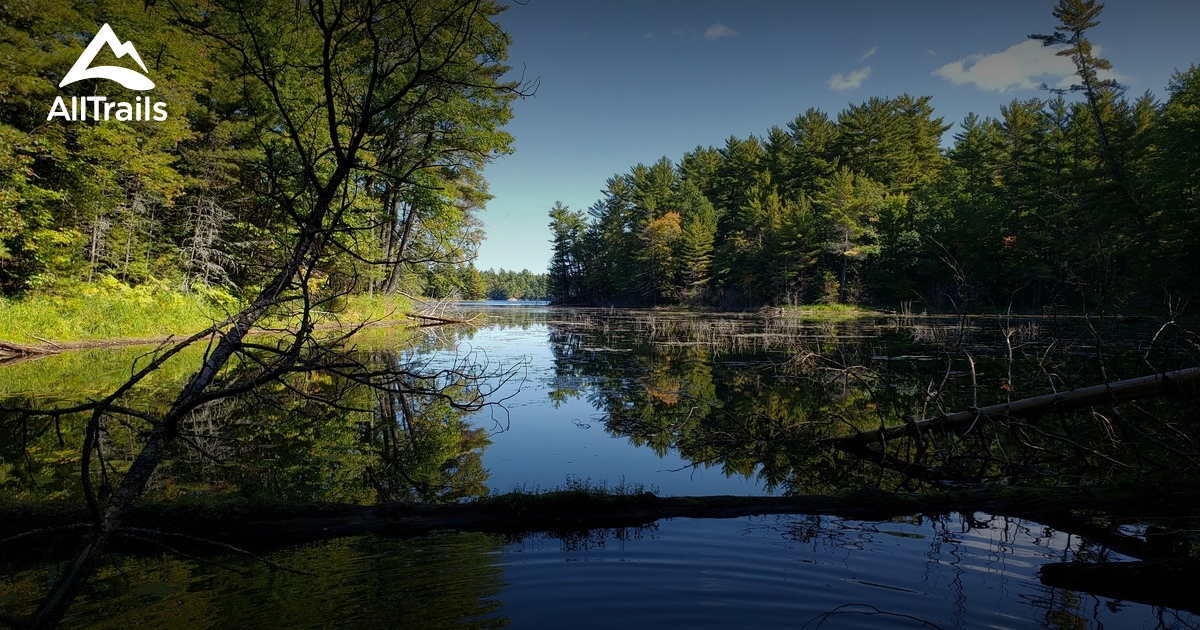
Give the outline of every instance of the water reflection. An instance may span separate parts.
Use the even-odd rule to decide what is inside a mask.
[[[1200,469],[1200,428],[1187,420],[1189,401],[1168,399],[1013,423],[982,422],[959,435],[894,441],[866,458],[828,447],[826,439],[982,405],[1101,379],[1085,322],[918,318],[809,319],[772,313],[710,314],[501,306],[479,309],[477,327],[438,328],[400,341],[387,331],[365,331],[355,356],[364,364],[386,366],[414,362],[443,381],[403,383],[404,395],[377,391],[328,371],[292,375],[252,395],[202,406],[186,421],[185,441],[155,479],[160,499],[212,492],[281,499],[362,502],[384,500],[454,501],[520,486],[550,488],[570,477],[658,486],[670,494],[833,493],[863,487],[905,491],[978,483],[1059,485],[1192,479]],[[78,498],[77,472],[83,425],[79,418],[17,420],[0,423],[0,487],[17,498]],[[0,396],[13,405],[72,401],[122,378],[139,349],[114,352],[64,355],[5,367]],[[1147,370],[1145,358],[1157,352],[1148,326],[1113,325],[1104,354],[1111,377]],[[141,443],[137,428],[111,422],[102,435],[110,474],[119,475]],[[478,361],[522,366],[523,381],[464,380],[450,368],[470,350]],[[450,399],[481,399],[486,389],[506,408],[476,415]],[[170,365],[158,377],[164,390],[186,372]],[[1120,367],[1121,355],[1137,355],[1132,367]],[[155,387],[141,404],[154,407]]]
[[[769,493],[839,492],[855,486],[905,490],[989,482],[1057,484],[1144,482],[1151,477],[1173,481],[1195,472],[1200,434],[1186,419],[1190,403],[1185,399],[1150,400],[1107,410],[1056,415],[1043,421],[981,422],[956,435],[928,434],[914,440],[898,440],[864,458],[828,448],[827,439],[999,402],[1071,386],[1145,372],[1151,354],[1160,365],[1192,359],[1188,356],[1167,357],[1150,342],[1147,325],[1111,323],[1102,352],[1088,341],[1090,321],[1015,323],[1004,318],[943,319],[885,318],[814,320],[769,314],[711,314],[584,310],[546,322],[554,369],[553,385],[547,396],[557,406],[573,399],[588,401],[608,432],[661,455],[676,453],[694,467],[716,466],[725,474],[757,479]]]
[[[521,484],[550,488],[571,477],[654,486],[667,476],[679,482],[663,494],[836,493],[859,487],[901,490],[980,482],[1071,484],[1189,479],[1199,459],[1177,456],[1190,451],[1197,428],[1176,421],[1188,404],[1166,401],[1092,414],[1057,415],[1042,424],[977,426],[965,436],[935,436],[891,445],[876,459],[864,459],[823,445],[823,439],[1034,391],[1049,372],[1062,384],[1096,379],[1085,335],[988,321],[809,320],[765,314],[676,314],[661,312],[494,308],[477,328],[439,329],[417,339],[364,338],[356,356],[367,365],[395,366],[417,361],[431,378],[383,393],[332,372],[292,375],[252,396],[202,406],[185,424],[185,441],[156,476],[154,497],[166,499],[212,493],[294,501],[456,501]],[[528,627],[640,625],[873,627],[931,622],[941,627],[1190,627],[1197,619],[1171,610],[1123,603],[1039,584],[1035,569],[1052,560],[1110,561],[1138,557],[1147,545],[1120,545],[1112,530],[1120,523],[1071,518],[1051,527],[1017,519],[977,514],[874,522],[821,516],[661,522],[655,528],[508,540],[476,534],[443,534],[406,541],[362,538],[280,550],[271,559],[318,575],[271,574],[246,559],[223,559],[249,577],[170,557],[118,557],[68,623],[81,627],[342,625]],[[0,489],[19,499],[76,498],[81,423],[72,417],[52,422],[16,418],[0,424]],[[132,356],[112,353],[55,357],[5,367],[2,395],[15,402],[74,400],[128,370]],[[517,382],[461,380],[453,369],[469,346],[486,360],[510,365],[528,358],[527,376],[502,422],[431,393],[455,391],[454,399],[512,395]],[[0,577],[0,610],[29,612],[58,568],[45,566]],[[119,474],[140,443],[136,428],[112,423],[102,435],[110,473]],[[1194,521],[1168,523],[1173,531],[1195,530]],[[1032,364],[1011,359],[1023,353],[1040,359]],[[1187,539],[1172,555],[1188,555]],[[709,469],[720,483],[700,480]],[[1138,332],[1127,343],[1146,344]]]
[[[508,622],[497,614],[503,604],[495,598],[503,587],[503,573],[494,558],[503,541],[481,534],[442,534],[414,540],[388,540],[369,537],[337,540],[271,553],[271,560],[306,574],[270,572],[252,560],[232,558],[218,560],[229,569],[165,556],[121,556],[93,580],[91,589],[72,608],[63,628],[186,628],[443,627],[504,628]],[[0,604],[9,611],[33,610],[43,586],[53,573],[42,568],[0,580]]]
[[[366,503],[389,500],[454,501],[488,494],[481,453],[490,444],[487,432],[466,419],[487,403],[489,390],[511,376],[499,371],[484,379],[472,379],[460,366],[467,360],[452,353],[429,373],[417,368],[430,365],[450,341],[431,336],[403,350],[386,348],[360,351],[358,359],[369,365],[409,366],[383,388],[326,371],[287,375],[247,395],[228,397],[202,405],[182,422],[181,439],[157,473],[149,496],[160,501],[195,495],[236,494],[250,499]],[[50,420],[13,416],[0,423],[0,485],[10,497],[27,500],[82,499],[78,478],[85,417],[67,416]],[[127,423],[107,422],[100,435],[107,466],[93,481],[103,492],[128,466],[142,445],[140,429]],[[44,381],[44,391],[7,395],[4,402],[15,406],[72,402],[70,380]],[[72,365],[76,356],[62,355],[3,368],[17,374],[14,383],[35,382],[37,374],[58,374],[60,360]],[[138,402],[152,408],[170,403],[150,389]],[[131,361],[128,351],[97,357],[106,364]]]
[[[1115,561],[1123,558],[1095,541],[1024,520],[978,513],[931,518],[917,516],[878,522],[814,515],[665,521],[649,529],[596,531],[574,535],[538,535],[509,540],[494,535],[443,533],[410,540],[354,538],[281,550],[270,554],[270,560],[316,575],[270,572],[249,559],[218,559],[246,575],[190,561],[157,556],[120,558],[98,578],[92,591],[75,606],[64,627],[110,628],[287,627],[496,627],[549,628],[677,627],[966,628],[1196,627],[1200,619],[1189,613],[1102,598],[1039,584],[1035,571],[1048,562],[1078,559]],[[1,578],[0,604],[12,611],[27,606],[50,572],[43,569]]]

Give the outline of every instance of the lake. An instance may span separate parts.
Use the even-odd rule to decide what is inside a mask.
[[[189,438],[209,456],[182,447],[157,477],[151,497],[164,500],[219,493],[293,501],[459,501],[501,492],[585,488],[676,496],[829,494],[866,488],[897,492],[996,484],[1077,487],[1147,477],[1127,464],[1170,456],[1160,441],[1117,443],[1094,417],[1062,416],[1057,424],[971,428],[957,440],[896,447],[877,463],[822,446],[821,439],[860,430],[1070,387],[1145,373],[1148,363],[1182,360],[1161,347],[1158,325],[1138,320],[1099,322],[1063,317],[806,316],[798,312],[710,313],[563,308],[517,303],[460,304],[476,326],[430,328],[421,333],[368,330],[355,352],[369,361],[400,362],[451,375],[436,382],[486,397],[481,409],[459,409],[427,396],[390,398],[347,386],[331,375],[304,375],[258,397],[221,401],[190,420]],[[414,538],[350,537],[271,551],[269,559],[311,574],[278,573],[241,557],[219,559],[244,574],[163,553],[115,556],[72,609],[65,627],[617,627],[1184,628],[1200,624],[1196,614],[1044,585],[1037,570],[1050,562],[1126,562],[1137,547],[1097,539],[1094,519],[1053,527],[1012,515],[971,512],[870,521],[821,514],[661,520],[648,527],[517,535],[445,532]],[[69,419],[56,428],[8,425],[0,440],[0,489],[21,500],[74,499],[79,432]],[[77,353],[0,367],[0,397],[17,402],[69,402],[112,386],[144,348]],[[0,611],[28,614],[35,606],[57,566],[15,561],[0,579]],[[113,426],[105,437],[115,471],[136,450],[136,432]],[[1128,540],[1141,540],[1159,522],[1149,518],[1105,525]],[[186,356],[145,394],[148,405],[186,372]],[[1188,406],[1165,401],[1137,407],[1163,424]],[[294,394],[336,392],[343,406],[330,410]],[[1138,420],[1139,431],[1153,433],[1158,425]]]

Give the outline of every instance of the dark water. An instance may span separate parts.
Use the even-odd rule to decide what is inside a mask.
[[[407,412],[367,391],[337,390],[363,412],[313,408],[288,392],[338,387],[335,380],[312,376],[260,398],[228,401],[204,410],[190,424],[193,439],[227,460],[221,467],[182,448],[156,479],[155,496],[164,499],[222,493],[281,499],[370,503],[385,498],[451,501],[503,491],[602,486],[616,491],[651,489],[662,495],[774,495],[867,488],[922,490],[942,482],[910,470],[933,470],[957,483],[1087,484],[1130,476],[1125,446],[1104,438],[1094,417],[1060,420],[1074,441],[1053,440],[1057,425],[1027,435],[982,427],[967,440],[893,454],[907,458],[904,472],[817,448],[818,439],[858,429],[1095,381],[1097,347],[1111,379],[1141,373],[1146,361],[1176,360],[1158,347],[1155,326],[1129,321],[1098,333],[1077,321],[882,317],[869,319],[557,309],[541,305],[491,303],[466,306],[482,318],[475,329],[441,329],[400,341],[382,335],[361,345],[371,360],[416,362],[428,370],[469,362],[494,367],[479,385],[497,404],[466,414],[431,401],[411,400]],[[1195,615],[1045,586],[1036,573],[1046,562],[1129,560],[1093,539],[1001,515],[956,515],[867,522],[819,515],[664,521],[639,530],[603,530],[556,537],[444,533],[413,539],[350,538],[275,551],[270,559],[313,575],[269,572],[249,559],[218,559],[246,574],[168,556],[115,557],[71,612],[69,627],[475,627],[1168,628],[1200,626]],[[0,490],[22,500],[73,498],[79,431],[69,419],[59,427],[6,425],[0,438]],[[66,402],[106,388],[126,373],[135,350],[58,357],[0,368],[0,396],[20,402]],[[31,612],[57,568],[10,569],[0,579],[0,611]],[[137,436],[113,426],[107,448],[117,467],[136,450]],[[170,368],[144,400],[173,386]],[[1153,443],[1136,446],[1140,460],[1159,458]],[[1145,523],[1111,523],[1137,538]],[[1173,412],[1168,407],[1146,407],[1158,419]]]
[[[98,580],[64,625],[83,628],[262,628],[383,627],[646,628],[801,628],[1187,628],[1200,622],[1197,616],[1042,586],[1031,574],[1045,562],[1079,558],[1117,560],[1121,557],[1079,538],[1025,521],[977,514],[935,519],[916,517],[885,522],[867,522],[819,516],[758,517],[741,519],[667,520],[645,530],[601,531],[566,539],[535,536],[512,542],[488,535],[443,533],[410,540],[351,538],[276,552],[271,559],[318,576],[270,573],[248,561],[228,560],[249,575],[167,558],[122,559]],[[39,576],[17,576],[0,599],[9,610],[29,601]]]

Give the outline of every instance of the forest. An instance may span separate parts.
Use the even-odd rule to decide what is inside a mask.
[[[62,423],[83,428],[76,458],[68,457],[90,525],[72,561],[25,621],[0,612],[0,623],[18,627],[54,627],[125,534],[128,520],[175,448],[196,444],[189,426],[206,408],[248,393],[267,408],[273,393],[296,392],[315,406],[343,410],[344,387],[324,393],[302,383],[316,377],[364,387],[409,414],[425,398],[458,413],[492,406],[485,377],[504,383],[513,371],[463,356],[434,371],[398,359],[368,366],[350,340],[365,321],[341,321],[349,298],[425,294],[439,275],[469,262],[482,235],[475,214],[489,198],[482,172],[487,163],[511,151],[512,136],[503,131],[514,100],[533,93],[536,83],[507,78],[509,36],[497,22],[505,7],[486,0],[406,0],[326,3],[201,1],[63,3],[36,1],[0,4],[0,295],[4,312],[44,296],[90,303],[109,290],[132,304],[131,316],[164,298],[196,296],[218,304],[196,324],[170,331],[121,370],[121,382],[76,403],[19,399],[0,402],[0,425],[34,436]],[[64,349],[50,340],[31,350],[20,341],[7,347],[6,360],[36,360]],[[117,471],[110,438],[116,426],[133,432],[138,444]],[[109,76],[69,81],[81,63],[88,73],[107,66]],[[177,369],[164,391],[153,383]],[[26,449],[25,437],[4,442]],[[153,100],[155,117],[141,116]]]
[[[455,622],[499,628],[500,581],[530,588],[506,598],[544,620],[552,584],[583,584],[563,601],[589,602],[603,583],[623,585],[617,598],[682,617],[651,588],[631,598],[625,573],[590,581],[555,572],[528,579],[506,570],[645,567],[663,558],[700,558],[704,593],[713,582],[712,553],[748,537],[678,536],[693,545],[643,561],[623,553],[640,539],[667,545],[655,530],[613,533],[614,562],[540,561],[514,536],[546,531],[575,553],[608,524],[654,527],[667,516],[803,515],[765,524],[782,532],[768,555],[808,545],[821,514],[881,518],[1015,512],[1030,516],[1087,546],[1039,557],[1107,564],[1109,547],[1192,576],[1197,570],[1196,334],[1175,320],[1200,293],[1195,245],[1200,235],[1200,68],[1178,69],[1160,98],[1128,96],[1086,37],[1103,8],[1093,0],[1059,0],[1054,34],[1034,36],[1074,63],[1077,84],[964,119],[954,136],[927,96],[877,96],[832,115],[811,108],[785,125],[616,174],[590,209],[551,208],[549,272],[476,269],[489,163],[513,151],[513,104],[539,87],[507,64],[512,41],[495,0],[163,0],[142,2],[0,2],[0,503],[0,625],[17,628],[87,627],[90,605],[109,627],[154,623],[146,608],[168,608],[168,625],[208,618],[222,626],[335,624],[392,627],[415,600],[450,610]],[[41,330],[10,337],[9,319],[65,320],[58,306],[112,299],[128,306],[80,316],[98,323],[141,316],[165,327],[122,348],[83,345]],[[421,299],[552,299],[563,304],[693,307],[689,310],[504,308],[470,319],[435,309],[384,320],[346,307],[352,301]],[[276,572],[340,601],[244,625],[223,596],[204,594],[215,568],[239,570],[230,587],[252,613],[293,591]],[[255,554],[256,548],[304,543],[294,557],[333,548],[306,544],[352,534],[364,561],[337,559],[320,575]],[[921,595],[915,613],[945,585],[930,577],[916,590],[825,573],[812,583],[785,581],[784,604],[809,591],[820,608],[833,601],[832,582]],[[467,565],[435,565],[437,538],[414,538],[423,554],[380,552],[379,541],[446,532],[505,534],[455,539],[472,550]],[[897,313],[805,318],[784,307],[806,304],[879,306]],[[738,613],[774,607],[749,568],[723,571],[749,601]],[[1055,308],[1156,313],[1156,318],[1012,316]],[[655,497],[659,472],[691,485],[709,468],[716,485]],[[171,301],[208,304],[197,319],[173,321],[149,307]],[[943,519],[903,538],[959,545]],[[386,621],[362,620],[346,588],[359,584]],[[392,562],[417,569],[419,585],[391,580],[379,567]],[[472,586],[459,611],[432,596],[458,584]],[[985,559],[986,567],[1035,565],[1026,552]],[[142,561],[156,556],[188,562],[187,577]],[[71,76],[107,65],[138,81]],[[812,566],[846,565],[847,551],[870,536],[858,538]],[[932,546],[901,572],[930,576]],[[355,565],[370,576],[342,578],[331,569]],[[706,488],[737,488],[745,497],[712,496]],[[707,599],[687,604],[707,617],[716,607]],[[128,625],[112,599],[130,596]],[[1009,583],[1022,612],[1033,601]],[[251,570],[274,575],[253,589]]]
[[[278,102],[297,103],[319,85],[288,86],[288,94],[242,82],[240,72],[173,14],[187,6],[148,11],[139,3],[22,2],[0,5],[0,57],[9,60],[0,74],[0,260],[0,298],[16,299],[34,293],[70,295],[89,290],[153,286],[156,290],[221,299],[252,297],[291,251],[286,235],[304,210],[286,180],[303,170],[277,138],[264,137],[263,114]],[[538,294],[536,287],[503,283],[469,266],[484,235],[477,215],[490,197],[481,171],[486,161],[509,152],[512,138],[500,128],[509,120],[511,93],[489,94],[507,68],[498,64],[477,78],[455,77],[456,87],[409,96],[404,119],[375,121],[369,135],[378,148],[356,181],[316,279],[343,293],[481,297],[490,293]],[[112,82],[82,81],[59,87],[60,81],[100,23],[122,24],[119,40],[133,40],[156,87],[153,93],[167,116],[162,120],[73,120],[47,116],[53,105],[106,94],[110,101],[133,101],[135,93]],[[92,64],[133,65],[104,46]],[[404,184],[397,184],[386,172],[388,159],[402,165]],[[295,129],[319,144],[320,129]],[[298,54],[269,59],[280,66],[297,61]],[[259,35],[281,35],[268,23]],[[312,119],[290,121],[297,126],[312,126]],[[486,45],[499,47],[505,39],[497,37]]]
[[[1055,12],[1060,21],[1052,35],[1034,36],[1072,60],[1078,73],[1071,89],[1046,89],[1042,97],[1013,100],[991,115],[967,115],[947,145],[948,124],[936,115],[929,96],[871,97],[832,116],[814,107],[760,136],[729,137],[723,147],[699,146],[676,160],[666,158],[608,178],[602,197],[583,212],[557,204],[549,212],[554,255],[549,268],[551,298],[563,304],[688,305],[730,309],[819,303],[966,311],[1066,307],[1077,309],[1117,308],[1176,313],[1198,296],[1200,223],[1200,68],[1176,69],[1162,101],[1149,92],[1131,99],[1123,85],[1099,77],[1112,64],[1094,54],[1086,32],[1099,23],[1100,4],[1064,1]]]
[[[546,273],[535,274],[526,269],[519,272],[502,268],[498,270],[490,269],[480,272],[471,265],[461,266],[438,277],[449,280],[443,285],[450,292],[457,292],[463,299],[522,300],[541,300],[547,297]]]

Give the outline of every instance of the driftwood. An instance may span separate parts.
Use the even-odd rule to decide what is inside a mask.
[[[431,323],[421,324],[421,327],[440,325],[470,324],[472,321],[461,319],[445,318],[417,313],[408,313],[407,316],[411,318],[423,320]]]
[[[118,348],[142,345],[153,345],[162,343],[172,340],[172,336],[102,339],[67,342],[57,342],[36,337],[43,344],[33,345],[26,345],[0,340],[0,363],[11,361],[44,357],[71,351],[107,348]]]
[[[1067,392],[1050,394],[982,407],[874,430],[825,439],[824,443],[846,450],[859,451],[870,444],[881,444],[895,438],[918,435],[928,431],[942,431],[965,430],[981,420],[998,420],[1036,416],[1046,413],[1069,411],[1102,404],[1108,404],[1153,396],[1166,392],[1176,392],[1200,387],[1200,366],[1077,389]]]
[[[24,357],[35,356],[55,352],[55,346],[27,346],[0,340],[0,358],[7,357]]]

